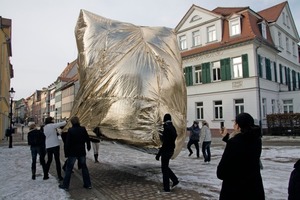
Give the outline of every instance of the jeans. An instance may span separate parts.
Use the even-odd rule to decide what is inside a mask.
[[[67,162],[66,168],[65,175],[63,182],[63,185],[67,188],[69,188],[70,181],[73,168],[76,160],[78,160],[78,163],[80,163],[82,171],[82,176],[84,185],[82,186],[87,187],[91,186],[91,183],[88,169],[86,163],[86,158],[85,156],[75,157],[70,157],[72,156],[68,157]]]
[[[187,145],[187,146],[188,149],[191,155],[193,152],[191,148],[191,144],[192,146],[194,143],[196,150],[198,159],[199,157],[199,142],[198,144],[199,140],[192,140],[190,139]]]
[[[32,175],[35,175],[36,173],[36,166],[37,154],[39,154],[41,158],[41,150],[39,146],[36,146],[34,147],[29,148],[31,149],[32,163],[31,167],[32,173]],[[44,160],[42,160],[40,159],[43,170],[44,176],[45,174],[45,164]]]
[[[161,166],[163,178],[163,186],[165,191],[170,191],[170,184],[169,179],[171,179],[173,183],[179,182],[177,177],[169,167],[169,162],[173,154],[174,153],[162,153],[161,156]]]
[[[204,157],[204,161],[206,162],[210,162],[211,160],[211,154],[210,149],[211,141],[204,141],[202,145],[202,152]]]
[[[58,146],[54,147],[52,147],[47,149],[47,152],[48,160],[46,164],[46,170],[47,174],[46,172],[47,176],[50,168],[50,166],[53,158],[53,154],[54,156],[56,165],[56,169],[58,177],[60,180],[62,177],[61,172],[60,155],[60,147]]]

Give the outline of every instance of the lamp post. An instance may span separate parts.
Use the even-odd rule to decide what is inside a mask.
[[[58,109],[56,107],[55,112],[55,124],[57,121],[57,113]]]
[[[9,148],[12,148],[12,140],[13,126],[12,128],[13,122],[13,118],[12,120],[13,115],[12,111],[13,101],[14,94],[15,92],[13,88],[12,87],[9,91],[10,95],[10,114],[9,112],[10,120],[10,127],[9,142]]]

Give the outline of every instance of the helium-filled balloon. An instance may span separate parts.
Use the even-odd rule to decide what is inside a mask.
[[[177,156],[181,149],[186,137],[186,92],[185,81],[176,36],[172,29],[164,27],[152,27],[138,26],[105,18],[81,9],[75,31],[78,53],[78,67],[80,87],[75,99],[70,117],[78,116],[82,125],[86,127],[90,135],[94,135],[92,130],[96,127],[100,128],[102,134],[107,138],[149,152],[158,148],[161,144],[159,133],[162,127],[162,121],[164,114],[171,113],[173,123],[177,131],[176,149],[173,158]]]

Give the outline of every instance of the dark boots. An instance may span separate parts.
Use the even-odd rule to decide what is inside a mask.
[[[98,160],[98,154],[94,154],[95,162],[96,163],[100,162]]]
[[[32,168],[32,180],[35,180],[36,176],[36,169],[34,168]]]

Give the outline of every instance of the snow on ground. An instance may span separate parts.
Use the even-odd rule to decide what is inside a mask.
[[[40,174],[35,180],[31,180],[31,158],[29,146],[15,146],[11,149],[2,146],[0,149],[0,200],[39,199],[69,199],[68,193],[58,188],[58,182],[54,177],[46,181],[42,181],[42,172],[41,167],[37,166],[37,174]],[[197,159],[195,153],[190,157],[188,157],[188,150],[184,147],[178,157],[170,162],[170,166],[179,178],[180,182],[179,187],[186,189],[194,190],[202,194],[205,199],[218,199],[219,193],[221,186],[221,182],[216,176],[216,169],[224,149],[224,145],[216,145],[211,148],[212,156],[212,162],[208,165],[203,164],[203,158]],[[261,171],[266,195],[266,199],[272,200],[277,199],[287,199],[287,190],[289,177],[294,164],[299,157],[299,146],[264,146],[262,154],[262,163],[265,168]],[[99,158],[100,162],[110,164],[111,166],[136,175],[145,176],[148,180],[152,180],[158,182],[162,182],[160,166],[160,162],[155,160],[155,156],[141,152],[125,146],[110,142],[103,141],[100,143]],[[93,159],[93,151],[88,152],[88,159]]]

